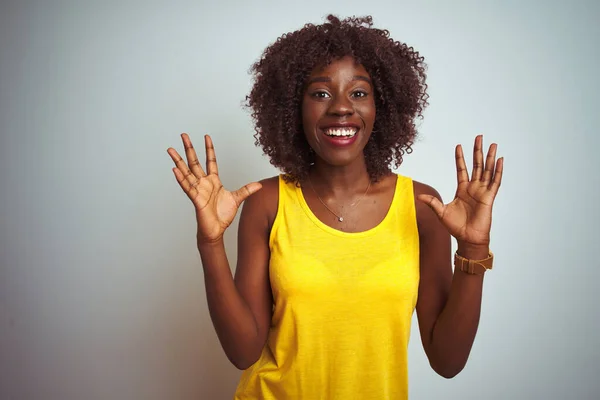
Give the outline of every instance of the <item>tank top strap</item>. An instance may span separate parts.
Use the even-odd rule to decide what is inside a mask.
[[[296,190],[297,188],[297,183],[293,181],[286,182],[284,174],[280,174],[278,178],[278,203],[276,216],[271,229],[269,240],[269,244],[273,246],[273,241],[280,226],[285,218],[284,214],[292,212],[293,213],[297,213],[300,209],[298,202]]]

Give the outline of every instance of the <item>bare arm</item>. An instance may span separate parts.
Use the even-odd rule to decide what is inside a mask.
[[[257,361],[267,340],[272,310],[272,299],[268,271],[270,253],[268,243],[268,239],[277,204],[273,202],[277,195],[277,183],[270,179],[264,181],[262,190],[247,200],[243,206],[238,233],[238,259],[235,280],[232,278],[222,242],[215,248],[208,248],[199,247],[204,269],[207,299],[211,317],[222,346],[230,361],[239,369],[246,369]]]
[[[271,219],[266,210],[273,210],[274,198],[269,201],[268,196],[273,194],[271,182],[267,182],[268,189],[263,191],[261,183],[251,183],[234,192],[226,191],[220,181],[214,148],[211,137],[205,136],[206,156],[206,174],[201,166],[189,137],[185,133],[182,137],[186,154],[187,164],[173,148],[168,151],[176,166],[173,171],[179,184],[194,204],[198,226],[197,241],[204,272],[207,300],[212,321],[222,346],[229,360],[238,368],[245,369],[257,360],[266,340],[272,304],[268,279],[268,261],[269,257],[268,238]],[[234,281],[224,247],[223,233],[232,222],[240,205],[247,200],[240,221],[240,250],[237,270],[241,278]]]
[[[451,237],[432,210],[424,204],[417,204],[417,212],[419,223],[421,276],[417,308],[417,313],[423,346],[432,367],[439,375],[450,378],[459,373],[465,366],[477,332],[480,314],[482,296],[483,276],[469,275],[459,271],[452,273],[451,260]],[[418,191],[436,196],[441,201],[439,194],[433,189],[421,184]],[[465,252],[464,257],[476,258],[480,255]],[[486,254],[478,259],[485,258]]]
[[[503,158],[496,160],[497,144],[490,145],[484,166],[483,139],[480,134],[475,140],[473,151],[473,170],[470,179],[465,164],[462,146],[458,145],[455,150],[458,187],[453,201],[445,206],[439,194],[433,189],[423,184],[415,184],[415,193],[418,199],[417,212],[421,244],[421,279],[417,311],[423,344],[431,365],[436,372],[445,377],[453,377],[464,368],[474,341],[479,322],[482,296],[483,275],[471,275],[464,272],[451,270],[450,236],[454,236],[458,244],[458,254],[465,258],[479,260],[488,257],[493,204],[501,183],[503,171]]]

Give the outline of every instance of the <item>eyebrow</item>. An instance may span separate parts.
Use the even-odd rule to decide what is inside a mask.
[[[331,82],[331,78],[327,77],[316,77],[311,79],[310,79],[307,84],[308,85],[309,85],[313,83],[322,82],[326,83]],[[356,75],[353,77],[353,81],[359,80],[360,81],[364,81],[372,85],[371,81],[368,77],[360,75]]]

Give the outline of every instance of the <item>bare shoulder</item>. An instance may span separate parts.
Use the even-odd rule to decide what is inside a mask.
[[[415,202],[416,216],[420,231],[425,230],[433,223],[437,224],[438,218],[428,205],[416,198],[420,195],[431,195],[442,201],[442,199],[438,191],[431,186],[421,182],[413,180],[413,187]]]
[[[274,176],[258,181],[262,184],[262,189],[250,196],[244,203],[242,213],[251,215],[253,220],[266,218],[267,226],[271,227],[277,213],[279,194],[279,176]]]
[[[413,181],[413,187],[415,195],[415,196],[421,194],[427,194],[432,195],[438,198],[439,199],[441,198],[438,192],[432,187],[424,183],[414,180]]]
[[[275,197],[276,200],[278,196],[279,182],[279,176],[274,176],[272,177],[266,178],[260,181],[259,182],[263,185],[263,189],[261,189],[264,195],[271,197]]]

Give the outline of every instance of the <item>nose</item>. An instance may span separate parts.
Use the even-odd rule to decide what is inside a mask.
[[[329,106],[328,112],[333,115],[344,116],[349,115],[353,115],[354,109],[352,102],[347,97],[342,95],[338,95],[333,97],[330,103],[330,108]]]

